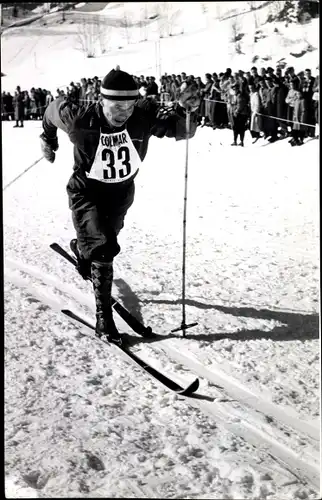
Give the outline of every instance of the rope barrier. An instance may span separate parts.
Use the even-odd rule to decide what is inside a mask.
[[[264,114],[257,112],[255,114],[268,118],[270,118],[274,119],[278,121],[284,121],[288,123],[293,123],[298,125],[300,124],[301,125],[315,128],[316,125],[308,124],[304,122],[300,122],[288,119],[280,118],[275,116]],[[207,101],[212,102],[216,102],[227,105],[230,104],[225,101],[220,101],[212,99],[205,98],[204,100]]]

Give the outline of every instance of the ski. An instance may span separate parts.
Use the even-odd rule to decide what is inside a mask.
[[[119,302],[112,296],[112,305],[114,309],[119,315],[129,326],[134,332],[146,338],[153,337],[158,336],[153,333],[151,327],[146,327],[136,318]],[[64,249],[57,243],[52,243],[49,247],[76,267],[77,263],[76,259],[72,256]]]
[[[193,397],[194,392],[199,388],[199,379],[197,378],[190,384],[184,388],[168,377],[150,365],[135,354],[128,348],[106,340],[97,336],[94,337],[111,346],[115,346],[120,352],[121,350],[127,361],[133,362],[165,387],[176,394],[187,397]],[[60,311],[70,319],[79,323],[94,331],[95,331],[95,327],[84,319],[68,309],[63,309]]]

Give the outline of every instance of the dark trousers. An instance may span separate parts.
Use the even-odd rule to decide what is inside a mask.
[[[245,133],[246,129],[247,115],[239,114],[238,113],[236,117],[234,117],[233,130],[234,138],[234,142],[237,142],[238,134],[240,137],[241,142],[245,141],[244,140]]]
[[[88,260],[92,260],[98,258],[102,253],[107,261],[112,261],[115,256],[120,252],[120,247],[117,241],[117,236],[124,225],[124,218],[134,199],[135,188],[133,180],[124,186],[107,185],[98,181],[86,179],[74,173],[68,182],[67,189],[69,200],[69,206],[72,211],[72,220],[76,232],[79,249],[83,257]]]
[[[303,143],[303,141],[305,137],[305,131],[301,130],[295,130],[293,129],[291,134],[293,139],[298,143]]]

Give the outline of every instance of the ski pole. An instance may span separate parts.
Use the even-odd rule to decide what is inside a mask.
[[[41,161],[44,157],[43,156],[37,160],[31,165],[28,167],[11,181],[5,186],[4,185],[3,191],[5,190],[11,185],[15,182],[28,171]]]
[[[186,230],[187,208],[187,198],[188,176],[189,145],[190,125],[190,111],[186,111],[186,144],[185,167],[184,194],[183,224],[183,247],[182,270],[182,322],[180,327],[172,330],[172,332],[183,331],[183,335],[184,337],[187,329],[197,325],[199,323],[186,324],[186,295],[185,291],[186,287]]]

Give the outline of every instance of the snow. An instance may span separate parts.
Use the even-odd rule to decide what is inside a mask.
[[[93,322],[94,300],[90,284],[82,281],[71,267],[48,248],[54,240],[66,247],[74,234],[65,187],[73,167],[72,147],[64,133],[59,133],[59,148],[54,165],[42,160],[7,188],[4,187],[41,157],[39,145],[40,122],[25,122],[25,129],[13,129],[10,122],[2,122],[3,186],[5,353],[5,442],[5,488],[7,498],[47,497],[108,498],[298,498],[313,499],[319,495],[320,457],[319,312],[319,256],[318,141],[313,140],[298,148],[291,148],[286,140],[265,146],[262,140],[253,146],[248,132],[244,148],[231,148],[231,130],[199,129],[189,144],[187,239],[187,322],[199,322],[184,338],[179,334],[167,336],[181,321],[182,214],[184,185],[185,141],[152,138],[146,158],[137,177],[135,201],[127,215],[119,240],[122,251],[115,260],[114,293],[129,309],[166,338],[158,342],[136,342],[134,351],[181,384],[189,383],[196,374],[200,379],[199,399],[187,401],[171,393],[123,360],[115,351],[92,339],[89,330],[77,327],[59,312],[67,307]],[[63,44],[55,49],[55,35],[45,37],[43,76],[54,87],[77,79],[77,75],[102,73],[102,60],[74,60],[75,51]],[[204,46],[196,43],[207,36],[202,32],[164,41],[164,71],[201,71]],[[154,67],[154,52],[141,52],[142,44],[123,50],[121,66],[133,72],[136,64]],[[38,81],[39,71],[24,73],[32,55],[19,68],[13,49],[4,69],[15,87],[18,81]],[[70,69],[61,65],[61,53],[70,63]],[[280,46],[275,57],[289,57]],[[131,333],[123,322],[116,317],[120,329]],[[15,38],[17,54],[24,39]],[[193,46],[192,61],[183,58]],[[172,43],[178,44],[178,51],[170,53]],[[10,45],[1,44],[4,57]],[[107,61],[110,68],[116,55]]]

